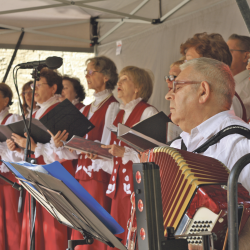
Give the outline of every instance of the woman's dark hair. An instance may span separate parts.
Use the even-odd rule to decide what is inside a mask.
[[[12,100],[13,96],[13,93],[11,89],[8,85],[4,83],[0,83],[0,91],[5,99],[7,96],[9,99],[8,105],[7,105],[8,107],[13,104]]]
[[[25,116],[28,112],[27,107],[28,109],[28,106],[26,102],[24,92],[29,89],[31,90],[30,84],[34,83],[33,82],[31,79],[30,81],[24,84],[22,88],[22,94],[21,92],[23,102],[22,106],[24,113]]]
[[[85,90],[83,86],[82,84],[81,86],[80,79],[75,77],[70,77],[67,75],[63,75],[62,80],[66,80],[70,81],[73,87],[75,92],[77,95],[77,97],[81,103],[85,98],[85,94],[86,96]]]
[[[86,61],[86,65],[91,62],[93,63],[95,69],[102,73],[104,75],[108,77],[109,79],[106,83],[106,89],[110,89],[112,90],[114,89],[116,85],[118,80],[118,76],[117,69],[115,64],[112,60],[107,57],[103,56],[99,56],[99,57],[90,58]]]
[[[62,77],[60,73],[56,70],[52,70],[47,68],[44,68],[41,70],[40,77],[44,77],[46,80],[48,85],[51,87],[55,84],[57,85],[57,90],[55,94],[61,94],[61,92],[63,88],[62,81]]]

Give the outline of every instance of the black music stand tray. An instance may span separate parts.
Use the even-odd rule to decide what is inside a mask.
[[[64,182],[46,173],[35,171],[14,163],[8,163],[25,178],[16,177],[24,188],[55,218],[61,223],[65,225],[81,232],[84,237],[84,240],[68,241],[68,250],[73,250],[76,245],[81,244],[93,244],[93,239],[98,240],[112,247],[118,248],[122,250],[126,250],[125,246],[114,235],[97,217],[76,195]],[[9,168],[13,173],[13,171]]]

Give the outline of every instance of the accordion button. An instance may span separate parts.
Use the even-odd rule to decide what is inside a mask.
[[[208,229],[205,229],[205,231],[208,231]]]
[[[194,241],[190,242],[193,244],[194,244]]]
[[[196,232],[196,229],[194,229],[194,232]]]
[[[190,232],[193,232],[193,229],[190,229]]]
[[[212,224],[212,221],[210,221],[208,222]]]
[[[200,222],[202,221],[198,221],[198,224],[202,223]]]
[[[199,244],[203,243],[201,242],[203,241],[199,241]]]
[[[205,221],[205,223],[208,223],[208,221]]]
[[[198,223],[196,222],[198,221],[194,221],[194,224]]]
[[[195,226],[196,225],[192,225],[193,229]]]
[[[200,222],[203,224],[206,222],[204,221]]]
[[[205,229],[200,230],[203,232],[204,230]]]

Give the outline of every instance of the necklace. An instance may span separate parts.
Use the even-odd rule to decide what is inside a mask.
[[[96,111],[102,107],[102,106],[113,94],[112,93],[108,95],[100,104],[94,105],[92,101],[90,108],[91,113],[95,113]],[[96,107],[98,108],[94,111],[93,112],[92,107]]]

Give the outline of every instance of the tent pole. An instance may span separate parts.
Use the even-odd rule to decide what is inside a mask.
[[[163,17],[162,16],[162,7],[161,0],[159,0],[159,18]]]
[[[250,32],[250,9],[248,4],[246,0],[236,0],[237,3],[243,18],[247,27],[249,32]]]
[[[1,81],[5,83],[6,79],[7,79],[8,75],[13,63],[16,56],[18,50],[20,46],[24,35],[24,31],[23,30],[19,38],[17,43],[13,54],[7,69],[3,79],[3,80]]]

